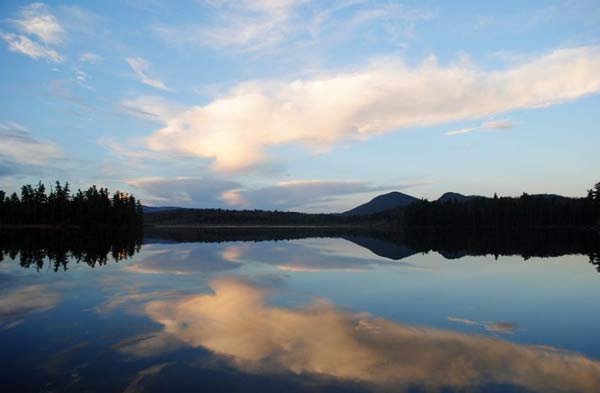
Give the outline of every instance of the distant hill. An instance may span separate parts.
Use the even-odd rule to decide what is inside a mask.
[[[459,193],[453,192],[447,192],[440,196],[437,200],[437,202],[441,202],[441,203],[453,201],[451,202],[462,202],[470,200],[476,198],[484,198],[481,196],[473,195],[467,196]]]
[[[386,194],[380,195],[368,202],[343,213],[343,215],[367,215],[382,212],[386,210],[402,207],[419,200],[417,198],[400,192],[391,192]]]
[[[142,207],[143,211],[144,214],[151,213],[155,213],[159,212],[177,210],[182,209],[184,209],[180,207],[166,206],[158,206],[160,207],[147,206],[143,205]]]

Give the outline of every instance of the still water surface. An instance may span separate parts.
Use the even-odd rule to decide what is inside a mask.
[[[360,235],[269,240],[269,236],[244,236],[246,241],[184,236],[146,236],[145,241],[94,246],[80,240],[40,239],[39,235],[24,233],[3,238],[0,267],[0,374],[4,391],[33,392],[298,391],[503,392],[600,392],[600,306],[600,278],[589,250],[549,245],[551,257],[537,247],[520,255],[484,255],[464,247],[459,250],[429,247]]]

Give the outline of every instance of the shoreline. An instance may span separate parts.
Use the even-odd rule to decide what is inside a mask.
[[[318,225],[303,224],[299,225],[289,224],[280,224],[276,225],[262,224],[145,224],[140,229],[144,228],[171,229],[366,229],[394,231],[403,230],[495,230],[503,231],[520,230],[551,230],[555,229],[582,230],[596,230],[600,231],[600,226],[530,226],[498,227],[480,226],[391,226],[371,223],[369,224],[346,224]],[[83,229],[77,225],[22,224],[0,224],[0,230],[9,229],[50,229],[54,230],[77,229]],[[86,229],[132,229],[134,228],[119,226],[110,226],[92,227]]]

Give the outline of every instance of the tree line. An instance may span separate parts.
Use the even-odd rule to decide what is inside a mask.
[[[467,227],[503,228],[520,227],[562,227],[569,226],[576,227],[600,225],[600,182],[588,191],[587,197],[577,198],[569,198],[556,195],[529,195],[525,193],[520,197],[499,197],[494,194],[494,198],[476,197],[458,201],[437,201],[431,202],[424,200],[416,202],[395,213],[401,219],[404,226],[444,226]]]
[[[117,191],[111,195],[107,188],[92,186],[84,191],[79,189],[72,195],[68,181],[63,186],[58,180],[51,189],[49,194],[46,193],[46,187],[41,181],[34,187],[29,184],[22,186],[20,196],[16,192],[8,196],[4,191],[0,190],[0,225],[32,225],[55,226],[74,226],[86,228],[113,227],[128,227],[141,226],[143,222],[143,211],[141,203],[134,196]]]
[[[167,225],[223,225],[258,226],[262,225],[303,226],[352,225],[364,222],[363,218],[352,216],[344,216],[336,214],[315,214],[295,212],[270,211],[260,210],[238,210],[216,209],[176,209],[165,211],[157,212],[146,215],[145,220],[146,224]]]

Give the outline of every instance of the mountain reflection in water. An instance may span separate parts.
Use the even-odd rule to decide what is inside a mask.
[[[385,233],[354,229],[324,228],[223,228],[201,229],[147,228],[144,234],[140,232],[102,232],[82,233],[70,231],[26,230],[0,230],[0,262],[5,258],[16,259],[18,254],[21,267],[41,269],[47,260],[54,270],[65,269],[70,261],[83,262],[92,267],[105,264],[111,260],[116,262],[130,258],[140,250],[141,244],[166,243],[215,243],[239,241],[248,242],[285,240],[311,238],[342,238],[364,248],[381,257],[392,260],[400,260],[419,253],[437,252],[447,259],[455,259],[467,256],[488,255],[500,256],[519,255],[526,259],[533,257],[552,257],[578,254],[587,255],[591,264],[595,265],[600,273],[600,235],[597,231],[552,229],[548,230],[482,231],[450,230],[415,230],[393,233]]]
[[[199,229],[147,228],[145,233],[124,233],[23,230],[0,231],[0,349],[0,374],[4,390],[24,392],[56,391],[67,392],[230,392],[234,391],[339,392],[391,391],[398,392],[600,392],[600,345],[593,334],[600,329],[596,298],[600,298],[600,277],[587,262],[597,264],[600,244],[597,232],[552,230],[520,232],[413,231],[393,234],[352,229],[325,228]]]

